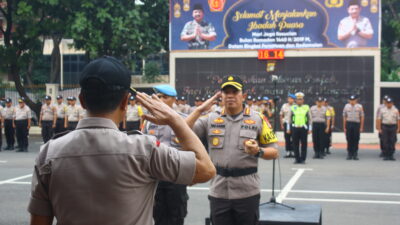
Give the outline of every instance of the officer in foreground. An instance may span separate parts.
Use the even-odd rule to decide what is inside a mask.
[[[287,133],[292,135],[295,157],[295,164],[304,164],[307,156],[307,137],[312,131],[312,126],[309,126],[312,124],[310,110],[309,106],[306,104],[304,104],[304,93],[299,92],[295,94],[296,98],[296,105],[291,105],[291,110],[289,116],[289,123],[291,126],[287,124]],[[301,152],[300,149],[300,143],[301,145]]]
[[[395,161],[394,155],[395,149],[395,145],[397,141],[397,133],[400,133],[400,120],[399,111],[393,104],[393,100],[390,98],[386,98],[386,106],[380,110],[380,113],[377,119],[377,126],[378,130],[381,135],[382,142],[384,155],[383,154],[384,160],[390,160]]]
[[[154,217],[155,225],[184,225],[184,219],[187,214],[187,202],[189,197],[187,194],[187,189],[186,185],[172,183],[165,181],[160,181],[158,185],[155,197]],[[181,148],[178,140],[172,129],[168,126],[155,124],[145,120],[143,128],[143,133],[155,136],[163,144],[179,149]],[[172,109],[173,104],[176,100],[177,92],[171,85],[158,85],[153,88],[159,98]],[[187,115],[181,112],[177,112],[183,119]]]
[[[260,179],[257,173],[258,159],[273,159],[278,158],[277,139],[265,117],[247,107],[243,107],[243,83],[239,77],[233,76],[227,76],[223,81],[221,86],[224,108],[221,113],[213,112],[201,117],[202,112],[209,110],[213,103],[220,96],[219,92],[200,106],[191,114],[187,118],[188,123],[199,137],[206,137],[208,141],[209,153],[212,160],[217,169],[217,175],[211,182],[209,198],[210,204],[212,225],[253,225],[258,223],[259,213],[260,191]]]
[[[348,153],[347,160],[359,160],[358,154],[360,135],[364,128],[364,113],[363,106],[357,102],[357,96],[351,95],[349,98],[349,103],[346,104],[343,110],[343,126],[347,141],[347,149]]]
[[[129,135],[119,131],[117,126],[124,118],[127,106],[131,81],[130,73],[121,62],[111,57],[104,57],[93,61],[86,66],[80,76],[81,91],[79,98],[82,105],[88,112],[88,117],[79,121],[77,129],[57,138],[51,140],[42,146],[36,162],[32,180],[32,188],[28,211],[31,213],[31,225],[51,225],[55,216],[59,224],[77,225],[100,224],[105,225],[126,224],[149,225],[154,224],[152,219],[154,198],[158,179],[183,184],[192,184],[209,181],[215,174],[215,168],[200,141],[180,116],[166,105],[156,96],[150,97],[142,93],[137,93],[137,100],[150,111],[151,115],[144,115],[145,119],[161,125],[170,125],[179,140],[183,150],[179,151],[161,143],[153,137],[145,135]]]

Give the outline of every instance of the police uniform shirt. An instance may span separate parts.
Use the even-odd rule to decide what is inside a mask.
[[[376,117],[377,119],[381,118],[381,110],[384,108],[386,108],[386,105],[384,104],[380,104],[382,105],[379,105],[376,113]],[[392,105],[394,106],[391,107],[397,109],[396,106]]]
[[[194,152],[180,151],[160,143],[153,137],[146,135],[128,135],[120,131],[113,121],[103,118],[88,117],[79,121],[77,129],[55,140],[51,140],[42,146],[36,163],[41,179],[40,183],[35,172],[32,181],[31,197],[28,210],[31,214],[47,216],[56,215],[58,223],[73,225],[100,224],[104,225],[121,224],[153,225],[153,203],[158,179],[187,185],[191,184],[194,176],[196,163]]]
[[[6,120],[12,120],[15,113],[15,107],[13,106],[9,106],[11,107],[7,107],[3,108],[2,113],[2,117]]]
[[[186,23],[181,33],[181,36],[189,35],[193,35],[196,31],[196,26],[200,26],[201,31],[203,34],[210,35],[216,35],[215,29],[213,25],[209,22],[203,21],[199,23],[197,21],[193,20]],[[208,49],[209,43],[209,41],[203,39],[198,36],[196,36],[196,38],[189,41],[188,44],[188,49]]]
[[[62,119],[66,118],[65,117],[66,112],[67,110],[67,106],[63,103],[59,104],[55,104],[55,106],[57,114],[57,118]]]
[[[3,113],[4,109],[0,104],[0,118],[4,117],[3,116]]]
[[[347,39],[343,41],[347,48],[349,48],[362,47],[367,45],[367,39],[362,37],[359,34],[355,33],[350,35],[351,36]],[[373,29],[370,22],[368,18],[361,16],[356,20],[356,25],[359,31],[369,34],[373,34]],[[349,16],[341,20],[339,26],[338,31],[338,35],[342,35],[346,34],[352,30],[354,25],[353,19]]]
[[[162,143],[168,146],[180,149],[179,141],[170,126],[163,125],[159,125],[152,123],[148,121],[145,121],[145,124],[143,129],[143,133],[146,134],[153,136]],[[181,113],[177,113],[184,118],[186,117],[186,114]]]
[[[260,147],[277,147],[276,143],[277,139],[265,117],[262,120],[262,115],[247,108],[235,118],[225,114],[224,109],[220,114],[214,112],[199,118],[196,122],[193,129],[196,134],[201,138],[207,137],[210,157],[214,165],[218,167],[229,168],[246,168],[258,166],[258,158],[244,152],[244,140],[253,139],[258,141]],[[217,198],[230,199],[241,199],[256,195],[260,193],[260,179],[258,173],[236,177],[225,177],[218,175],[211,179],[210,196]]]
[[[41,109],[42,121],[53,121],[54,117],[54,113],[57,113],[53,110],[55,109],[50,105],[45,104],[43,105],[42,105]]]
[[[328,118],[329,120],[331,115],[329,110],[327,110],[327,107],[323,106],[319,107],[316,105],[315,105],[310,108],[310,112],[312,119],[313,122],[323,123],[327,121]]]
[[[400,120],[399,113],[398,109],[392,106],[390,109],[387,107],[382,108],[381,111],[379,119],[381,119],[382,124],[389,125],[397,125],[398,121]]]
[[[347,117],[346,121],[351,122],[355,122],[360,123],[361,119],[364,115],[364,111],[362,105],[360,104],[355,104],[353,107],[350,103],[346,104],[343,110],[343,117]]]
[[[31,119],[32,117],[30,108],[26,105],[24,105],[24,107],[17,106],[15,110],[14,117],[15,120],[24,120]]]
[[[82,117],[83,110],[82,109],[80,106],[75,105],[73,106],[68,106],[67,108],[66,115],[68,119],[69,122],[75,122],[79,121]]]
[[[280,112],[280,116],[283,116],[283,120],[285,123],[289,123],[290,119],[291,105],[287,103],[286,103],[282,105]]]
[[[141,110],[138,109],[140,108],[139,106],[135,104],[134,106],[130,105],[128,105],[126,115],[126,121],[139,121],[140,119],[141,114]]]

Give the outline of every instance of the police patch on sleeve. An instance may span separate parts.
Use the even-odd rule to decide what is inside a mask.
[[[259,114],[262,119],[262,129],[260,137],[259,135],[259,140],[260,144],[267,144],[276,143],[278,140],[272,128],[272,127],[268,121],[263,115]]]

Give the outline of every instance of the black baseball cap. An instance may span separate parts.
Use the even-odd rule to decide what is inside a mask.
[[[193,11],[196,10],[200,10],[204,11],[202,4],[197,3],[197,4],[194,5],[193,10]]]
[[[389,97],[386,99],[387,104],[388,103],[392,103],[393,101],[393,99]]]
[[[357,96],[355,95],[351,95],[349,98],[349,100],[353,100],[357,99]]]
[[[135,100],[135,96],[133,95],[131,95],[129,99],[130,101]]]
[[[61,95],[59,95],[55,98],[58,99],[63,99],[63,96]]]
[[[201,98],[198,96],[196,96],[195,99],[195,101],[201,101]]]
[[[186,100],[185,96],[181,96],[179,100],[185,101]]]
[[[46,95],[45,98],[45,100],[51,100],[51,96]]]
[[[86,86],[86,82],[91,79],[96,79],[105,85],[103,87],[101,86],[97,88],[102,89],[105,87],[108,91],[112,91],[129,90],[135,92],[130,88],[131,80],[131,75],[130,71],[126,68],[124,64],[115,58],[110,56],[106,56],[99,58],[92,61],[87,65],[86,65],[80,75],[79,83],[82,89],[92,89],[93,87],[90,88]]]
[[[317,101],[320,102],[324,101],[324,98],[323,97],[319,97],[318,96]]]
[[[221,85],[221,89],[223,89],[228,86],[231,86],[237,89],[238,90],[243,90],[243,82],[238,76],[230,75],[232,76],[228,76],[224,77]]]
[[[11,103],[12,101],[12,99],[10,98],[6,98],[5,101],[7,103]]]

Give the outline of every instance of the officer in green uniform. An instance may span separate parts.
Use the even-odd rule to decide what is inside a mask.
[[[216,94],[188,116],[187,121],[199,137],[206,137],[208,141],[209,153],[212,160],[217,169],[217,175],[211,182],[209,198],[210,202],[211,218],[213,225],[253,225],[258,224],[260,195],[260,179],[257,173],[258,162],[260,158],[265,159],[272,159],[276,158],[278,154],[277,147],[277,139],[272,128],[263,115],[248,108],[243,106],[243,83],[239,77],[235,76],[229,76],[224,78],[221,86],[222,92],[222,100],[224,104],[224,109],[219,113],[215,111],[201,117],[201,113],[207,111],[218,98],[220,94]]]
[[[307,135],[311,133],[313,127],[309,125],[313,122],[311,120],[310,109],[308,105],[304,104],[304,93],[300,92],[295,94],[296,98],[296,105],[292,105],[289,118],[289,122],[287,126],[287,130],[288,134],[292,134],[294,148],[295,158],[295,164],[300,164],[298,163],[304,164],[306,159],[307,153]],[[301,145],[301,152],[300,149],[300,143]],[[292,123],[292,126],[288,125]]]
[[[189,198],[187,192],[187,185],[175,184],[171,182],[163,181],[159,181],[155,197],[154,213],[153,214],[155,225],[184,225],[184,219],[187,214],[187,202]],[[154,136],[162,143],[166,145],[177,149],[181,149],[179,142],[171,127],[164,125],[159,125],[146,121],[145,120],[142,133]],[[159,98],[166,104],[172,108],[172,107],[176,100],[177,93],[175,89],[169,85],[158,85],[153,88]],[[186,114],[180,112],[176,112],[182,117],[186,117]]]

